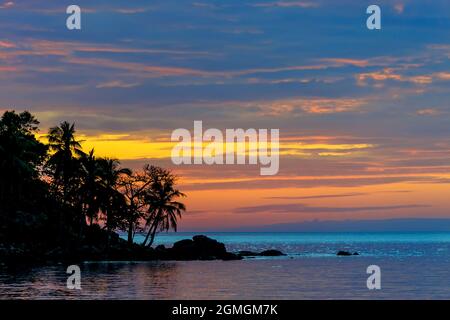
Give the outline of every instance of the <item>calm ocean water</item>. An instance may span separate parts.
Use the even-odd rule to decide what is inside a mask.
[[[367,299],[450,299],[450,233],[205,233],[209,236],[225,243],[229,251],[277,249],[289,254],[285,257],[249,259],[241,261],[142,262],[108,262],[100,263],[86,262],[80,265],[82,272],[82,291],[66,290],[66,265],[61,264],[42,267],[23,267],[0,266],[0,299],[31,299]],[[368,290],[366,286],[366,270],[369,265],[379,265],[382,273],[382,290]],[[160,234],[156,243],[169,245],[178,240],[192,237],[194,233]],[[360,256],[338,257],[334,254],[339,250],[358,251]]]

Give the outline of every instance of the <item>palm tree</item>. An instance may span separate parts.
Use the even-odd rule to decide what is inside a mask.
[[[116,227],[117,221],[116,217],[121,214],[120,210],[124,210],[126,203],[125,199],[122,193],[118,190],[118,186],[120,179],[123,175],[131,175],[132,173],[130,169],[126,168],[120,168],[120,163],[118,160],[105,158],[99,160],[100,178],[100,182],[101,186],[99,194],[99,206],[106,218],[106,227],[108,235],[107,238],[107,246],[109,246],[109,240],[110,232]]]
[[[78,163],[76,159],[85,155],[81,147],[81,141],[75,139],[75,126],[65,121],[60,124],[60,127],[54,127],[49,130],[48,139],[50,149],[53,153],[48,161],[48,165],[54,169],[53,176],[56,186],[62,186],[63,204],[67,204],[71,179],[77,170]]]
[[[82,183],[80,189],[80,193],[83,210],[83,219],[87,218],[89,220],[89,224],[92,226],[94,220],[97,220],[98,213],[100,209],[99,199],[99,195],[101,188],[101,178],[99,164],[99,160],[95,157],[93,148],[88,154],[81,157],[82,174]]]
[[[150,191],[146,194],[146,201],[149,206],[148,215],[146,223],[149,228],[145,239],[142,245],[146,246],[149,239],[148,246],[152,246],[155,236],[158,231],[166,231],[173,229],[176,233],[178,219],[182,217],[182,213],[187,209],[183,203],[176,201],[177,198],[184,197],[186,196],[175,188],[176,177],[170,171],[160,168],[152,166],[147,166],[145,170],[153,182],[152,183]]]
[[[81,141],[76,140],[75,135],[75,126],[65,121],[58,126],[51,128],[47,136],[49,149],[52,153],[47,163],[47,167],[50,168],[50,173],[53,177],[53,186],[57,194],[61,191],[63,205],[66,209],[69,202],[69,193],[78,197],[77,190],[79,187],[78,180],[75,184],[75,177],[78,177],[80,168],[78,158],[84,155],[81,146]],[[63,210],[59,210],[59,237],[62,241],[64,237],[65,217],[63,214]],[[82,218],[72,217],[80,222]],[[80,232],[82,228],[79,224]]]

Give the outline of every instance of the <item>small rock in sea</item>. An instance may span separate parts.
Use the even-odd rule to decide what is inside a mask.
[[[171,256],[175,260],[213,260],[217,259],[226,260],[238,260],[243,258],[232,253],[227,252],[224,244],[217,241],[206,236],[202,235],[195,235],[192,240],[187,239],[179,241],[174,243],[173,247],[167,250]]]
[[[347,251],[340,251],[336,254],[339,256],[346,256],[359,255],[359,253],[357,252],[352,253]]]
[[[276,250],[267,250],[262,252],[258,255],[263,256],[285,256],[285,254],[280,251]]]
[[[267,250],[260,253],[258,253],[250,251],[239,251],[238,254],[239,256],[244,257],[252,257],[263,256],[270,257],[281,256],[285,256],[285,254],[280,251],[276,250]]]
[[[254,257],[259,255],[260,254],[255,252],[249,251],[239,251],[238,254],[239,256],[246,257]]]

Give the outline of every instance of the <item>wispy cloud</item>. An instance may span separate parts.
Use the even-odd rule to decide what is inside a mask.
[[[421,109],[416,111],[416,114],[420,116],[437,116],[441,114],[441,111],[437,109],[431,108],[427,108],[425,109]]]
[[[131,88],[141,85],[138,83],[129,83],[118,80],[114,80],[112,81],[100,83],[96,85],[96,88]]]
[[[261,109],[261,114],[267,116],[275,116],[284,115],[300,111],[309,114],[328,114],[359,111],[358,110],[369,103],[370,99],[366,98],[306,98],[289,99],[270,102],[266,103],[262,102],[258,105]]]
[[[368,59],[360,59],[340,58],[323,58],[325,59],[321,59],[321,61],[329,63],[332,65],[340,66],[345,65],[350,65],[360,67],[366,67],[370,65],[374,65],[374,63],[369,61]]]
[[[339,194],[326,194],[322,195],[302,196],[289,196],[269,197],[264,198],[267,199],[271,199],[290,200],[299,200],[318,199],[339,198],[353,197],[358,196],[366,195],[368,193],[363,193],[353,192],[355,193]]]
[[[148,11],[152,9],[145,7],[138,7],[134,8],[121,8],[113,9],[114,12],[125,14],[135,14],[148,12]]]
[[[405,8],[405,4],[399,2],[394,5],[394,9],[398,14],[402,14],[404,12]]]
[[[5,49],[15,48],[16,46],[17,45],[12,42],[3,40],[0,40],[0,48],[7,48]]]
[[[276,2],[258,3],[253,5],[253,6],[258,7],[269,7],[288,8],[315,8],[319,6],[320,5],[316,2],[304,1],[274,1]]]
[[[14,7],[15,3],[13,1],[9,1],[7,2],[2,3],[4,4],[0,4],[0,9],[8,9]]]
[[[389,80],[404,82],[410,82],[415,84],[419,84],[423,85],[432,83],[433,79],[433,75],[417,75],[411,76],[403,75],[399,73],[395,72],[395,70],[391,68],[386,68],[381,71],[372,72],[366,73],[361,73],[357,75],[357,81],[358,85],[362,86],[367,85],[367,80],[372,80],[377,82],[381,82]]]
[[[379,193],[408,193],[412,191],[406,190],[394,190],[392,191],[376,192],[376,191],[371,193],[365,192],[354,192],[350,193],[332,194],[322,194],[318,195],[302,196],[281,196],[269,197],[265,197],[265,199],[269,199],[290,200],[306,200],[319,199],[342,198],[353,197],[364,196]]]
[[[397,205],[383,206],[372,206],[350,207],[329,207],[311,206],[299,203],[292,204],[273,204],[256,206],[252,206],[236,208],[233,212],[236,213],[260,213],[264,212],[277,213],[343,213],[358,212],[381,211],[394,210],[418,208],[426,208],[431,206],[426,205],[416,204]]]

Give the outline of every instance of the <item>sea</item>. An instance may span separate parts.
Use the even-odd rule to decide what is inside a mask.
[[[39,266],[15,265],[0,265],[0,299],[109,299],[130,299],[147,300],[170,299],[228,300],[233,299],[244,300],[333,299],[450,299],[450,233],[391,233],[202,233],[225,244],[229,252],[236,252],[241,250],[260,251],[274,248],[287,254],[282,257],[265,257],[249,258],[239,261],[177,261],[143,262],[85,262],[79,265],[81,272],[81,290],[67,289],[67,264]],[[158,236],[155,244],[170,246],[178,240],[189,238],[199,233],[163,233]],[[336,256],[339,250],[360,253],[353,256]],[[377,288],[373,286],[373,266],[377,267]],[[142,241],[143,236],[137,234],[136,242]]]

